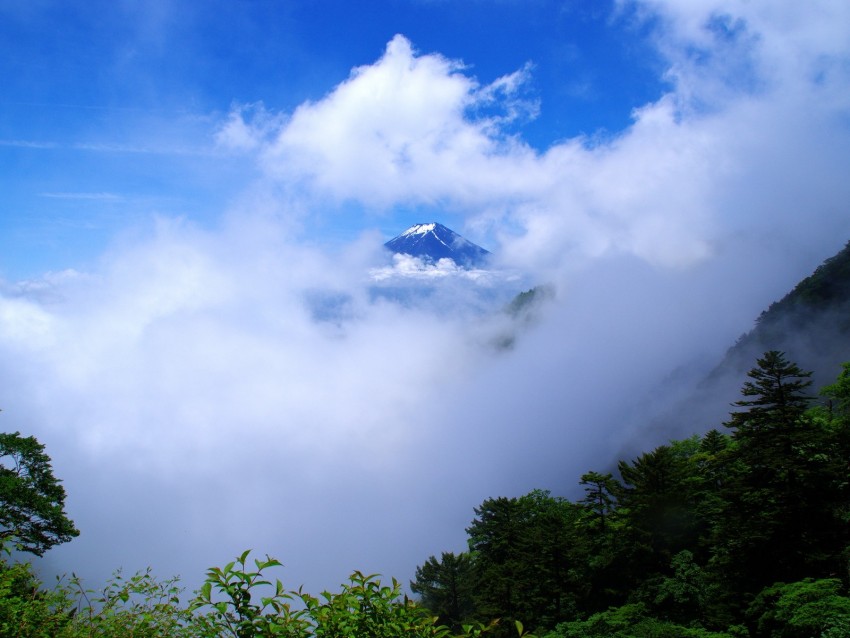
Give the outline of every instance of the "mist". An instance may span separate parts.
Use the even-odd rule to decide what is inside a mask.
[[[504,130],[535,110],[514,91],[534,69],[508,70],[496,83],[482,87],[461,63],[418,51],[402,36],[393,37],[381,59],[357,68],[322,99],[285,114],[238,106],[214,131],[222,150],[255,170],[241,200],[223,208],[212,227],[164,212],[117,238],[90,270],[50,273],[29,281],[3,282],[0,298],[0,418],[5,430],[35,435],[45,446],[68,493],[67,510],[82,535],[48,552],[39,569],[101,581],[119,566],[130,572],[150,566],[161,576],[181,575],[189,589],[198,586],[208,565],[221,565],[248,548],[280,558],[288,585],[333,589],[354,569],[407,581],[430,554],[462,550],[474,507],[487,497],[520,495],[536,487],[574,496],[581,473],[611,467],[623,449],[664,443],[646,424],[690,389],[758,315],[849,239],[850,101],[845,9],[829,4],[788,21],[794,4],[772,13],[734,2],[722,15],[710,6],[687,10],[647,2],[660,19],[656,42],[668,65],[669,92],[635,110],[632,127],[601,139],[570,138],[539,152]],[[343,215],[350,199],[384,217],[396,206],[442,207],[448,224],[497,255],[492,271],[477,276],[387,259],[376,223],[350,242],[330,245],[304,239],[312,214]],[[553,291],[525,322],[502,312],[513,294],[544,284]],[[741,27],[719,37],[715,19],[719,14]],[[682,437],[720,424],[686,421]],[[499,106],[501,116],[475,117],[475,105]],[[688,57],[696,46],[708,57]],[[406,294],[375,294],[392,287]]]

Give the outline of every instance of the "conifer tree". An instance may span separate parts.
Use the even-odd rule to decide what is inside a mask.
[[[811,373],[803,371],[778,351],[770,351],[757,361],[758,366],[750,371],[741,391],[745,398],[734,404],[747,409],[733,414],[727,426],[735,429],[729,477],[721,492],[724,506],[716,529],[714,563],[742,591],[754,594],[763,587],[777,581],[796,580],[805,576],[819,576],[828,568],[824,563],[829,552],[824,545],[823,531],[831,527],[832,509],[824,451],[828,448],[827,432],[805,414],[811,398],[804,392],[811,384]]]
[[[734,437],[741,438],[768,433],[781,428],[792,428],[807,408],[812,398],[803,392],[812,384],[810,378],[812,373],[801,370],[796,364],[786,360],[784,353],[775,350],[766,352],[763,357],[757,360],[757,366],[747,373],[751,380],[744,383],[741,392],[744,397],[752,397],[736,401],[734,405],[747,409],[732,414],[730,421],[725,424],[736,430]]]
[[[461,627],[462,622],[470,618],[474,612],[472,571],[473,567],[470,555],[466,552],[455,554],[451,552],[443,552],[439,560],[433,555],[423,565],[416,568],[415,579],[410,584],[411,591],[419,595],[421,604],[439,617],[439,623],[449,626],[456,630]]]

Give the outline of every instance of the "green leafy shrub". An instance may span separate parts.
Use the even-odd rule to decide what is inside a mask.
[[[437,618],[404,595],[397,579],[383,585],[377,576],[354,572],[338,593],[323,592],[318,598],[302,591],[286,589],[279,579],[270,579],[266,572],[282,564],[274,558],[249,562],[250,551],[246,551],[223,567],[210,568],[204,583],[187,605],[181,602],[182,589],[177,578],[159,580],[148,570],[126,578],[119,570],[100,591],[85,589],[79,578],[59,579],[52,589],[46,589],[33,573],[30,563],[10,563],[0,558],[0,638],[413,638],[477,638],[489,632],[497,625],[467,624],[458,635],[436,622]],[[515,624],[520,638],[535,638],[524,631],[520,623]]]
[[[554,631],[544,635],[543,638],[732,638],[737,634],[721,632],[714,632],[698,627],[688,627],[649,616],[648,607],[642,603],[625,605],[595,614],[586,620],[569,622],[559,624]]]
[[[63,637],[70,638],[79,636],[108,638],[114,636],[124,636],[130,638],[161,638],[194,635],[189,631],[193,619],[190,611],[182,607],[179,596],[182,591],[176,578],[161,581],[156,579],[149,569],[125,579],[119,570],[100,591],[85,590],[77,577],[72,578],[69,585],[62,593],[65,599],[75,597],[77,602],[71,622],[65,628]]]
[[[194,612],[205,610],[204,614],[196,615],[192,621],[202,636],[230,636],[237,638],[276,636],[300,637],[310,635],[310,624],[304,610],[293,609],[291,602],[295,597],[292,592],[287,591],[280,580],[275,580],[274,585],[262,572],[272,567],[281,566],[280,562],[267,556],[265,561],[254,560],[254,568],[250,569],[246,564],[250,551],[245,551],[235,561],[231,561],[222,568],[214,567],[208,570],[206,580],[188,608]],[[259,590],[265,590],[265,597]]]
[[[197,636],[239,638],[284,636],[290,638],[447,638],[452,635],[448,627],[436,625],[436,617],[403,594],[399,582],[393,578],[390,585],[383,584],[376,575],[366,575],[356,571],[338,593],[324,592],[317,597],[299,590],[287,590],[279,579],[271,580],[264,572],[282,564],[275,559],[254,560],[252,568],[248,563],[249,552],[245,551],[240,557],[221,568],[208,569],[206,580],[189,607],[195,614],[191,622]],[[461,637],[472,638],[490,630],[493,626],[465,625]]]
[[[45,638],[60,635],[71,619],[69,613],[73,605],[64,590],[46,591],[41,588],[41,584],[35,576],[29,563],[8,563],[4,557],[0,561],[0,638]]]
[[[768,638],[809,638],[813,636],[846,636],[850,633],[840,633],[850,627],[850,598],[842,594],[843,587],[839,579],[806,579],[791,583],[778,583],[766,588],[753,600],[747,612],[756,636]]]

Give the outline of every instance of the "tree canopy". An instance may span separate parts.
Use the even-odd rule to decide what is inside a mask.
[[[53,474],[50,457],[44,452],[45,447],[32,436],[22,437],[19,432],[11,433],[0,433],[0,541],[10,541],[19,549],[41,556],[48,549],[57,544],[66,542],[80,534],[64,511],[65,491],[61,483]]]
[[[823,389],[824,404],[813,406],[810,375],[777,351],[767,351],[749,372],[724,433],[716,428],[684,440],[676,440],[617,464],[617,473],[590,471],[580,476],[585,495],[573,502],[540,489],[518,498],[490,498],[474,509],[475,517],[467,529],[470,551],[466,591],[472,592],[470,617],[482,621],[501,617],[496,633],[509,637],[514,618],[544,638],[622,637],[767,638],[850,635],[850,447],[850,364],[846,366],[836,382]],[[452,584],[429,569],[427,606]],[[424,585],[425,568],[418,570],[413,590]]]

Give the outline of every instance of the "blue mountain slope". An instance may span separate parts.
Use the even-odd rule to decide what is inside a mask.
[[[385,243],[386,247],[393,252],[406,254],[433,262],[443,258],[450,258],[457,264],[466,268],[479,267],[485,263],[490,252],[467,240],[450,229],[438,223],[417,224],[409,228],[400,235]]]

